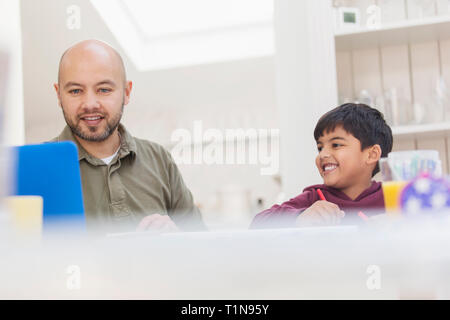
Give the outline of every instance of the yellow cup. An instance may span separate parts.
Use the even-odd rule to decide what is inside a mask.
[[[6,207],[7,207],[11,215],[14,231],[20,236],[33,237],[40,237],[42,233],[43,217],[43,198],[39,196],[11,196],[5,198]]]
[[[401,192],[408,182],[406,181],[388,181],[386,182],[382,182],[382,187],[385,204],[385,209],[388,214],[400,214],[400,196]]]

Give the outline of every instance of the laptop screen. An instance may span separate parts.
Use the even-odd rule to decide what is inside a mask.
[[[80,172],[77,147],[73,142],[58,142],[56,143],[47,143],[35,145],[27,145],[14,148],[16,160],[14,191],[13,195],[37,195],[43,197],[43,225],[44,229],[57,225],[67,227],[85,228],[85,220]]]

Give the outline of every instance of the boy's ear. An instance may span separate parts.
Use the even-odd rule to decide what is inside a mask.
[[[367,156],[368,154],[367,160],[367,164],[373,164],[378,162],[381,157],[382,151],[380,145],[376,144],[368,148],[368,151]]]

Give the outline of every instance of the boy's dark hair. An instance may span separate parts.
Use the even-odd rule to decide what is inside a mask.
[[[346,103],[324,114],[319,120],[314,131],[314,137],[316,141],[323,135],[324,131],[327,133],[332,131],[338,126],[342,126],[344,130],[351,134],[361,142],[361,151],[376,144],[380,145],[382,152],[381,157],[386,157],[388,153],[392,151],[393,140],[391,128],[386,123],[384,119],[383,114],[376,109],[364,104]],[[372,173],[372,178],[379,170],[379,165],[377,163]]]

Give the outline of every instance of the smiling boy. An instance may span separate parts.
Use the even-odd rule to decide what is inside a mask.
[[[319,120],[314,131],[314,137],[317,144],[318,154],[316,158],[316,165],[323,180],[323,184],[306,187],[300,195],[280,205],[275,205],[255,216],[250,228],[335,225],[340,224],[343,219],[354,217],[359,210],[367,210],[368,216],[376,210],[384,210],[384,201],[380,182],[372,181],[372,177],[379,171],[378,160],[382,157],[386,157],[392,148],[393,141],[391,129],[386,123],[381,112],[364,104],[349,103],[340,106],[324,114]],[[322,191],[326,200],[321,200],[317,189]]]

